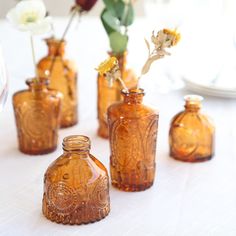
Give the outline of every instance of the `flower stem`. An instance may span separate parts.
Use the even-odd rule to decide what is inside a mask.
[[[31,44],[32,55],[34,66],[36,79],[37,83],[39,81],[37,67],[35,54],[34,43],[33,37],[31,34],[30,38]]]
[[[129,91],[124,82],[119,76],[117,79],[120,83],[125,91],[128,92]]]
[[[138,77],[137,82],[137,90],[141,89],[140,88],[140,81],[142,77],[142,74]]]
[[[50,70],[50,72],[49,76],[50,76],[53,70],[56,58],[56,54],[57,55],[60,48],[63,42],[64,41],[70,27],[76,14],[78,10],[76,7],[75,9],[73,9],[71,16],[64,32],[61,38],[57,48],[56,51],[55,55],[54,55]],[[80,10],[79,12],[79,17],[80,15]]]

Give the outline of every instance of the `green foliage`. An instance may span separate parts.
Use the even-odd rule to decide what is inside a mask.
[[[122,53],[126,51],[128,42],[127,27],[131,25],[133,23],[134,17],[134,10],[131,1],[128,2],[130,3],[125,3],[125,1],[121,0],[103,0],[105,5],[105,9],[103,11],[101,15],[101,20],[106,31],[109,37],[110,43],[111,48],[114,53]]]
[[[118,32],[112,32],[109,36],[110,41],[110,45],[112,49],[112,50],[115,54],[119,54],[124,52],[125,50],[126,52],[128,41],[128,36],[126,35],[124,35]]]

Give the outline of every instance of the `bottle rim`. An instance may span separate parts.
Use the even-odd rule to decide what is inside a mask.
[[[91,142],[90,141],[89,137],[82,135],[72,135],[65,137],[63,140],[63,149],[66,150],[72,150],[85,151],[90,149]]]
[[[204,99],[205,98],[199,95],[193,94],[189,94],[185,96],[184,95],[184,100],[187,102],[202,102]]]

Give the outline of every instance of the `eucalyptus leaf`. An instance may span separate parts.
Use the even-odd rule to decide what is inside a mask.
[[[116,53],[122,53],[126,51],[128,42],[128,36],[126,35],[122,35],[121,33],[117,32],[112,32],[109,36],[110,41],[110,45],[113,52]]]
[[[114,0],[103,0],[103,1],[105,5],[108,10],[113,12],[114,13],[115,13],[114,2]]]
[[[106,9],[102,12],[101,17],[101,19],[104,27],[106,31],[108,34],[108,35],[115,31],[119,32],[120,31],[120,27],[118,19],[114,17],[111,13],[111,12]]]
[[[125,26],[128,26],[132,24],[134,20],[134,11],[133,6],[130,2],[129,4],[125,5],[125,7],[123,11],[123,15],[121,19],[121,24]]]

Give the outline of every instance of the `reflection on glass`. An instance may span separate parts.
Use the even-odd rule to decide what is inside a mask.
[[[7,95],[8,87],[7,79],[8,79],[5,65],[2,54],[1,46],[0,48],[0,112],[3,108],[3,106],[5,103]]]

